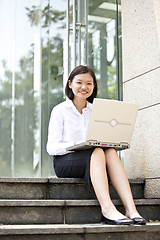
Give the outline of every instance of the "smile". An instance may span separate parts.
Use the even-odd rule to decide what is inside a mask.
[[[79,92],[82,94],[87,94],[89,92],[83,91]]]

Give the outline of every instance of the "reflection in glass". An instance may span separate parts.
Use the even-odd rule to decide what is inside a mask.
[[[36,177],[53,175],[52,158],[48,156],[46,149],[48,122],[52,108],[60,102],[64,100],[64,88],[68,75],[67,73],[71,71],[74,65],[86,64],[93,68],[97,76],[99,87],[99,97],[120,99],[122,98],[121,89],[121,17],[120,1],[111,0],[105,1],[100,0],[96,1],[92,0],[69,0],[68,11],[69,15],[67,17],[67,0],[61,0],[57,1],[51,0],[0,0],[0,29],[1,33],[0,44],[0,150],[0,176],[27,177]],[[67,44],[67,19],[69,24],[69,40]],[[75,25],[75,36],[73,33],[74,23]]]
[[[120,2],[116,1],[111,1],[99,1],[99,3],[95,3],[94,1],[89,1],[89,10],[88,21],[89,19],[88,30],[89,53],[88,57],[89,65],[95,70],[96,74],[99,84],[99,97],[105,98],[116,99],[121,99],[121,93],[119,87],[119,82],[121,81],[121,77],[119,71],[120,66],[119,55],[120,49],[119,51],[120,46],[121,48],[119,38],[121,34],[120,31],[120,22],[119,22],[121,11]]]
[[[1,23],[0,27],[3,38],[0,41],[1,54],[0,61],[0,122],[0,161],[1,165],[0,172],[0,176],[24,176],[28,177],[33,176],[42,176],[54,173],[51,170],[51,162],[45,149],[47,134],[48,121],[51,109],[55,105],[63,100],[63,44],[65,24],[65,0],[58,1],[58,3],[51,1],[42,1],[38,0],[34,2],[26,0],[6,0],[1,2]]]

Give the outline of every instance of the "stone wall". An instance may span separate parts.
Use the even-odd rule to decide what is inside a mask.
[[[130,149],[124,152],[124,166],[129,178],[147,178],[145,195],[150,198],[159,197],[160,199],[160,0],[122,0],[122,43],[123,65],[123,77],[124,101],[138,103],[139,109]]]

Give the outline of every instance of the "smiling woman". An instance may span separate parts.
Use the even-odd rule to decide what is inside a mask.
[[[93,102],[93,98],[96,97],[97,93],[97,82],[96,77],[92,69],[86,66],[81,65],[77,67],[70,73],[67,82],[65,89],[66,96],[71,100],[75,100],[73,99],[75,98],[74,91],[77,93],[76,95],[78,98],[77,94],[78,94],[82,97],[81,95],[85,94],[85,98],[83,99],[87,99],[87,101],[91,103]]]
[[[125,225],[129,225],[133,223],[145,224],[146,222],[139,214],[136,209],[127,177],[122,164],[116,151],[114,148],[104,149],[100,147],[91,147],[91,148],[74,151],[67,151],[68,147],[72,146],[77,142],[84,140],[86,136],[93,105],[86,100],[90,98],[91,103],[96,96],[97,88],[96,79],[94,73],[90,67],[81,65],[72,70],[66,85],[66,94],[68,94],[68,89],[72,97],[54,107],[51,114],[48,131],[48,135],[47,150],[49,154],[53,156],[54,169],[57,176],[64,178],[81,178],[91,186],[92,184],[98,200],[100,204],[102,213],[102,222],[106,224]],[[108,174],[124,205],[126,211],[125,216],[118,211],[112,202],[109,193]],[[109,172],[107,174],[106,167]]]
[[[73,78],[72,83],[70,80],[68,81],[69,87],[72,91],[74,95],[73,103],[76,105],[77,101],[78,103],[81,98],[84,108],[86,104],[86,99],[90,96],[92,95],[94,88],[94,82],[92,76],[88,73],[82,73],[84,74],[79,74]]]
[[[50,120],[48,134],[47,150],[50,155],[61,155],[69,152],[65,149],[72,145],[77,141],[82,141],[85,137],[89,122],[91,112],[92,108],[92,103],[97,94],[97,83],[95,75],[91,68],[87,66],[80,65],[75,68],[71,73],[68,78],[66,85],[65,92],[66,92],[67,100],[59,104],[52,109]]]

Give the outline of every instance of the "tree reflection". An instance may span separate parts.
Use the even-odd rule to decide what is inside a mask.
[[[35,146],[34,132],[38,130],[36,122],[38,121],[37,105],[39,104],[39,99],[34,97],[34,89],[33,85],[34,73],[34,43],[33,43],[25,56],[19,60],[19,71],[16,71],[15,76],[15,142],[14,146],[15,150],[15,176],[34,176],[33,163],[33,154]],[[41,143],[43,164],[43,175],[48,175],[48,165],[47,160],[48,156],[46,153],[45,148],[47,137],[47,129],[50,112],[52,107],[63,100],[63,80],[62,76],[63,72],[63,39],[58,34],[53,37],[48,36],[47,42],[41,37],[42,67],[42,75],[41,84],[42,88],[41,93],[41,107],[42,139]],[[12,71],[8,69],[7,64],[4,59],[3,64],[4,75],[2,79],[0,79],[0,152],[0,161],[1,165],[0,172],[0,176],[11,176],[11,126],[12,92]],[[66,12],[54,10],[48,4],[42,9],[38,6],[31,6],[31,8],[26,7],[26,13],[32,28],[40,23],[47,33],[52,24],[60,23],[57,27],[64,28],[65,26],[64,21]]]

